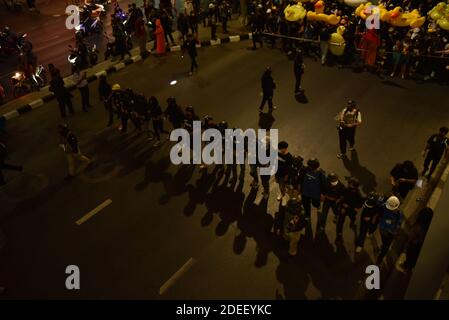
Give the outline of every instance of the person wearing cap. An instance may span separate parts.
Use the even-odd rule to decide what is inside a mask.
[[[279,187],[280,193],[276,199],[281,202],[281,206],[286,206],[287,202],[286,193],[286,189],[293,160],[293,156],[288,152],[288,144],[285,140],[278,143],[278,166],[277,171],[275,174],[275,178],[277,183]]]
[[[380,212],[379,196],[375,192],[371,192],[366,199],[363,205],[361,213],[360,226],[359,234],[356,241],[356,253],[360,253],[363,249],[366,236],[370,236],[374,233],[377,227],[379,220],[379,210]]]
[[[354,150],[356,129],[362,122],[362,118],[360,110],[356,106],[355,101],[349,100],[346,107],[342,110],[338,117],[339,123],[338,128],[340,153],[336,155],[340,159],[346,155],[347,144],[349,141],[349,151]]]
[[[449,128],[444,126],[439,129],[439,132],[430,136],[427,142],[422,154],[425,158],[424,163],[423,170],[420,174],[424,177],[428,171],[427,179],[431,180],[430,179],[438,164],[443,156],[447,157],[448,143],[447,135],[449,131]],[[430,170],[428,169],[430,165]]]
[[[336,229],[337,236],[336,238],[336,242],[342,242],[343,238],[343,228],[347,215],[350,220],[350,228],[354,230],[356,229],[356,218],[358,211],[362,208],[363,204],[363,198],[360,192],[359,187],[359,182],[353,178],[348,178],[348,185],[344,192],[342,197],[338,203],[338,215]]]
[[[379,230],[381,235],[382,243],[379,255],[377,259],[377,264],[381,264],[389,249],[396,235],[399,233],[404,217],[403,213],[399,209],[400,204],[400,200],[395,196],[390,196],[380,210]]]
[[[297,253],[298,242],[299,242],[301,231],[304,227],[304,225],[301,221],[302,213],[301,204],[298,199],[290,199],[288,200],[283,223],[283,235],[286,240],[289,241],[289,247],[288,252],[290,256],[295,256]]]
[[[272,101],[274,93],[274,90],[276,86],[274,80],[272,76],[272,72],[271,67],[267,67],[261,78],[262,94],[263,94],[262,101],[259,108],[259,112],[262,113],[265,105],[268,101],[269,112],[272,112],[275,108],[273,105],[273,101]]]
[[[323,206],[322,211],[319,217],[318,225],[318,229],[320,232],[325,230],[329,210],[331,207],[335,218],[338,216],[338,210],[337,203],[342,197],[345,191],[345,187],[338,177],[336,173],[329,173],[327,177],[326,182],[323,189],[323,194],[322,198],[323,202]]]
[[[82,154],[79,148],[78,140],[74,133],[70,131],[66,124],[61,124],[58,128],[61,140],[60,146],[66,155],[68,163],[68,174],[65,179],[68,180],[74,178],[76,173],[75,162],[78,161],[84,163],[79,171],[82,172],[91,162],[91,160]]]
[[[414,187],[418,179],[418,171],[412,161],[405,161],[402,163],[396,164],[390,172],[390,178],[392,186],[392,190],[395,195],[400,195],[401,199],[405,199],[407,195]]]
[[[295,95],[298,95],[303,91],[301,87],[302,74],[303,76],[305,65],[304,67],[302,51],[299,49],[297,49],[296,54],[294,60],[294,64],[293,66],[295,78]]]
[[[311,216],[311,207],[312,205],[319,210],[321,203],[321,198],[324,186],[326,179],[325,172],[320,168],[320,164],[317,158],[313,158],[308,160],[306,168],[304,169],[303,176],[300,180],[301,184],[300,188],[306,221],[309,221]]]
[[[118,118],[121,119],[121,113],[124,108],[124,104],[127,103],[126,98],[125,92],[122,90],[120,85],[116,83],[116,84],[113,85],[111,90],[112,90],[111,96],[109,98],[109,102],[111,106],[111,109],[110,109],[112,113],[116,113]]]

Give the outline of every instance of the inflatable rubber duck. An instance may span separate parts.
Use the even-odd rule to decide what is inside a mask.
[[[449,5],[448,3],[440,2],[435,7],[430,10],[428,14],[431,19],[436,22],[436,23],[441,29],[448,30],[449,32]]]
[[[320,0],[314,4],[315,11],[308,11],[307,14],[307,19],[313,21],[318,21],[325,22],[329,24],[334,25],[338,24],[340,20],[340,16],[338,16],[334,14],[324,14],[324,10],[325,6],[324,1]]]
[[[395,8],[381,15],[381,20],[389,23],[394,26],[400,27],[404,27],[409,26],[413,28],[417,27],[421,27],[425,22],[425,18],[420,15],[418,10],[416,9],[410,12],[403,12],[403,10],[400,6]]]
[[[330,36],[329,43],[329,49],[332,54],[336,56],[341,56],[344,54],[345,48],[345,40],[343,36],[345,30],[345,26],[339,26],[336,31],[336,32],[331,34]]]
[[[358,7],[358,6],[367,2],[367,0],[344,0],[343,2],[347,5],[353,7]]]
[[[303,7],[301,3],[298,2],[297,4],[293,5],[289,5],[285,8],[284,13],[286,20],[291,22],[300,21],[304,19],[307,13],[305,8]]]
[[[355,11],[355,15],[360,17],[365,20],[371,15],[374,13],[373,11],[379,10],[378,13],[381,18],[385,13],[387,13],[388,12],[384,6],[385,5],[380,4],[376,6],[371,3],[372,2],[366,2],[368,3],[361,4],[357,7]]]

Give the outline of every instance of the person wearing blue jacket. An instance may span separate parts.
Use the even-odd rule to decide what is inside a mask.
[[[401,228],[401,225],[404,219],[404,215],[399,209],[400,203],[399,199],[395,196],[390,196],[380,210],[379,230],[381,235],[382,242],[381,249],[379,255],[377,259],[377,264],[381,264],[389,249],[395,237],[399,232]]]

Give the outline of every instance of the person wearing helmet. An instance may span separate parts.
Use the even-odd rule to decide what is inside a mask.
[[[290,256],[296,256],[297,252],[298,243],[300,238],[301,230],[304,229],[304,224],[301,220],[302,214],[301,202],[297,199],[290,199],[288,200],[284,218],[283,227],[283,235],[285,239],[289,241],[289,247],[288,252]]]
[[[79,148],[78,140],[74,133],[69,130],[67,124],[61,124],[58,126],[58,130],[61,140],[60,146],[66,155],[67,160],[68,164],[68,174],[65,179],[67,180],[71,179],[75,177],[76,171],[75,162],[78,161],[83,163],[79,172],[82,172],[91,162],[91,160],[82,154]]]
[[[313,158],[307,161],[307,166],[303,172],[303,176],[300,180],[301,184],[300,188],[306,221],[309,221],[311,216],[311,207],[312,205],[319,210],[321,203],[321,198],[326,178],[324,170],[320,169],[320,164],[317,158]]]
[[[268,102],[269,110],[269,112],[272,112],[276,107],[273,106],[273,101],[272,101],[274,93],[274,90],[276,86],[274,80],[272,76],[272,72],[271,67],[267,67],[261,78],[261,83],[263,96],[262,101],[259,108],[259,112],[262,113],[266,102]]]
[[[380,203],[380,199],[379,195],[372,191],[365,200],[362,209],[361,213],[360,226],[359,234],[356,241],[356,253],[360,253],[363,249],[366,236],[370,236],[376,231],[379,220]]]
[[[337,174],[332,172],[328,174],[323,190],[323,208],[318,220],[318,232],[323,232],[326,226],[329,209],[332,209],[335,219],[338,215],[338,210],[337,203],[342,197],[345,191],[345,187],[337,175]]]
[[[404,219],[404,215],[399,209],[401,203],[398,197],[394,196],[390,196],[387,200],[382,206],[380,210],[379,230],[381,235],[382,243],[379,255],[377,259],[377,265],[381,264],[384,258],[388,252],[391,245],[395,237],[399,232],[401,228],[402,223]]]
[[[125,102],[125,93],[121,90],[121,86],[117,83],[112,86],[111,90],[111,94],[108,100],[108,102],[110,105],[110,120],[108,124],[110,123],[112,126],[113,120],[113,114],[116,113],[118,118],[121,118],[121,110],[124,108],[123,105]],[[111,120],[111,116],[112,114],[112,118]]]
[[[392,190],[395,195],[399,195],[403,200],[407,195],[415,186],[418,179],[418,171],[413,162],[411,161],[405,161],[402,163],[396,164],[390,172],[390,178],[392,186]]]
[[[348,185],[344,192],[342,197],[338,203],[338,215],[336,229],[337,236],[336,239],[336,243],[343,241],[343,228],[347,215],[350,219],[350,228],[356,231],[356,220],[357,212],[362,208],[363,204],[363,198],[360,192],[359,187],[359,182],[353,178],[348,178]]]
[[[340,152],[337,156],[339,159],[346,156],[347,142],[349,142],[349,152],[354,150],[355,141],[356,127],[362,123],[362,118],[360,110],[356,107],[356,103],[352,100],[349,100],[346,107],[341,112],[338,117],[339,123],[338,127]]]
[[[301,82],[304,71],[305,65],[304,67],[302,51],[299,48],[296,52],[293,66],[295,78],[295,95],[300,95],[303,90],[301,87]]]
[[[167,107],[165,111],[165,115],[173,127],[173,129],[181,128],[182,125],[184,120],[184,113],[180,106],[177,103],[175,98],[170,96],[167,100]]]
[[[449,143],[448,140],[447,135],[449,131],[448,127],[444,126],[440,128],[438,133],[432,135],[427,141],[426,145],[422,154],[425,158],[424,163],[423,170],[420,174],[424,177],[428,171],[427,179],[431,180],[430,179],[438,164],[443,156],[446,157]],[[428,169],[430,165],[430,170]]]

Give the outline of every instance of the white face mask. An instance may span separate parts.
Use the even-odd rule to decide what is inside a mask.
[[[339,183],[338,179],[337,181],[331,182],[332,187],[333,186],[335,186]]]

